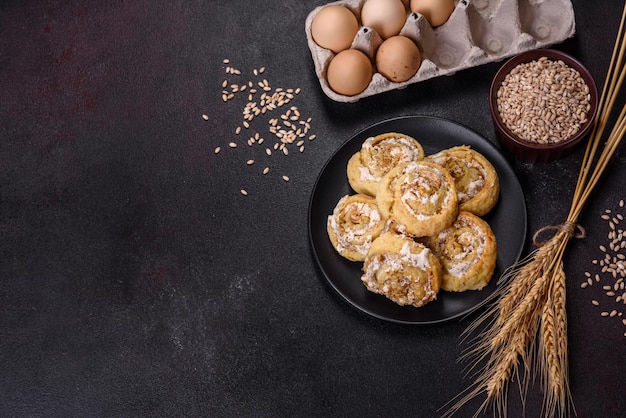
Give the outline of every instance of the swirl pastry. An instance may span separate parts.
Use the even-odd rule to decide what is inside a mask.
[[[420,307],[437,298],[440,287],[442,272],[440,263],[431,250],[407,236],[392,232],[385,232],[373,241],[363,266],[363,274],[361,279],[369,291],[383,295],[394,302],[402,306],[409,305]]]
[[[328,216],[327,223],[327,231],[331,242],[340,255],[352,261],[363,261],[373,240],[380,235],[386,224],[386,219],[382,217],[378,210],[375,198],[362,194],[348,195],[341,198],[335,207],[332,215]]]
[[[499,197],[499,180],[494,167],[483,155],[467,146],[457,146],[426,157],[427,160],[432,161],[446,168],[454,178],[460,210],[464,210],[482,216],[489,212],[495,205]]]
[[[469,212],[461,211],[453,224],[436,235],[430,238],[429,246],[439,259],[443,268],[443,274],[442,289],[449,291],[461,292],[467,290],[480,290],[490,282],[496,265],[497,251],[496,239],[489,225],[481,218]]]
[[[457,194],[453,178],[443,167],[432,162],[423,160],[421,161],[404,163],[396,167],[381,179],[376,198],[380,213],[406,228],[406,232],[417,237],[430,236],[436,234],[452,223],[456,217],[458,212]]]
[[[347,174],[349,183],[356,192],[375,196],[380,179],[394,167],[404,162],[421,160],[424,156],[423,148],[419,142],[410,136],[393,132],[378,135],[365,140],[360,150],[351,157],[347,165]]]

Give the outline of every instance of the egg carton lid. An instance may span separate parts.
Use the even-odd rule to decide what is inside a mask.
[[[404,82],[391,82],[375,70],[372,79],[365,91],[353,96],[340,95],[331,89],[326,78],[326,70],[335,53],[316,44],[311,35],[311,23],[321,9],[331,4],[344,6],[351,10],[358,19],[362,6],[366,0],[339,0],[313,9],[306,18],[305,30],[316,73],[323,91],[330,99],[339,102],[355,102],[361,99],[395,89],[402,89],[409,85],[443,75],[452,75],[461,70],[492,62],[497,62],[527,50],[544,48],[561,42],[575,35],[575,18],[571,0],[455,0],[455,7],[450,17],[443,25],[433,28],[422,14],[407,11],[407,19],[399,34],[409,37],[417,44],[422,56],[421,66],[412,78]],[[374,64],[377,47],[384,41],[373,28],[361,25],[350,47],[365,53]]]

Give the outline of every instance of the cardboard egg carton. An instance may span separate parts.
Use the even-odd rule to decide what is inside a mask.
[[[310,12],[306,19],[305,26],[308,43],[322,89],[329,98],[339,102],[355,102],[363,98],[443,75],[451,75],[461,70],[491,62],[495,62],[527,50],[545,47],[564,41],[575,34],[575,20],[571,0],[457,0],[454,11],[446,23],[434,29],[421,14],[408,12],[405,24],[400,34],[411,38],[419,47],[422,57],[422,63],[417,73],[408,81],[396,83],[388,80],[374,69],[374,75],[368,87],[358,95],[348,96],[338,94],[331,89],[326,79],[326,71],[329,63],[335,54],[331,51],[320,47],[313,41],[310,28],[312,20],[324,6],[320,6]],[[363,51],[375,64],[375,54],[383,39],[370,27],[361,26],[354,39],[351,47]],[[343,5],[351,10],[358,19],[364,0],[341,0],[329,4]]]

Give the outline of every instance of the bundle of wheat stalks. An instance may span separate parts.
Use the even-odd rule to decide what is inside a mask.
[[[583,160],[568,217],[561,225],[545,227],[538,231],[534,239],[537,248],[520,262],[510,267],[500,279],[501,284],[492,302],[483,314],[469,326],[463,336],[471,341],[462,359],[470,364],[467,372],[475,377],[474,383],[458,396],[444,416],[449,417],[474,397],[486,395],[486,399],[475,413],[475,417],[492,407],[496,416],[507,416],[507,384],[514,378],[518,380],[523,399],[531,379],[538,375],[544,391],[543,416],[567,416],[573,408],[568,379],[568,353],[565,275],[563,265],[564,252],[571,237],[584,237],[584,229],[577,224],[579,215],[620,142],[626,133],[626,104],[622,108],[615,119],[613,109],[625,77],[624,60],[626,45],[624,38],[626,10],[625,4],[618,35],[600,100],[597,113]],[[553,233],[550,239],[540,242],[539,237],[549,231]]]

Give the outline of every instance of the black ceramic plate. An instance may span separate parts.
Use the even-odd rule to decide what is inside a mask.
[[[486,139],[470,129],[451,121],[439,118],[415,116],[393,119],[381,122],[362,131],[346,142],[330,159],[324,167],[315,184],[310,202],[309,213],[309,232],[313,252],[323,274],[332,287],[350,304],[369,315],[388,321],[410,324],[431,324],[445,321],[465,315],[485,303],[497,288],[497,281],[505,269],[519,260],[524,246],[527,229],[527,216],[524,195],[516,174],[498,149]],[[347,181],[346,166],[349,159],[368,137],[387,132],[399,132],[412,136],[421,143],[427,155],[458,145],[468,145],[483,154],[494,166],[500,179],[501,192],[499,201],[493,210],[484,217],[494,231],[498,244],[498,255],[494,277],[488,286],[481,290],[458,293],[440,291],[437,300],[419,308],[408,306],[399,306],[383,296],[369,292],[360,280],[362,263],[349,261],[337,254],[328,237],[326,227],[327,219],[342,196],[355,193]]]

